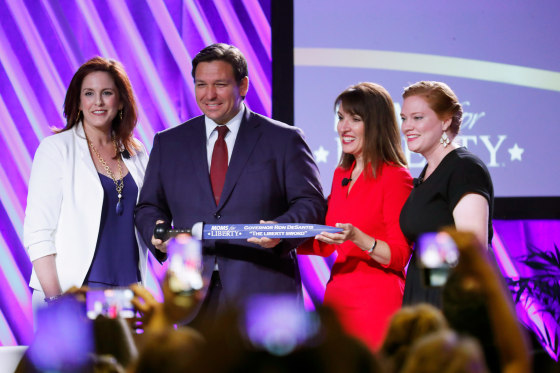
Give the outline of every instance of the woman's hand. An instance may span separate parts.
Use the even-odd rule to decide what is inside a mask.
[[[391,253],[389,245],[385,242],[377,239],[365,233],[358,228],[349,223],[336,223],[335,226],[344,230],[338,233],[334,233],[322,232],[314,238],[327,244],[338,245],[343,243],[346,241],[350,241],[360,249],[368,256],[383,265],[388,265],[391,261]]]
[[[315,239],[328,244],[341,244],[346,241],[349,240],[355,243],[354,241],[357,234],[361,233],[360,230],[349,223],[336,223],[336,228],[342,228],[343,230],[342,232],[336,233],[321,232],[320,234],[315,236]]]

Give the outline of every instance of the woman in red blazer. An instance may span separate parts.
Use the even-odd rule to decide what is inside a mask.
[[[401,306],[405,277],[405,267],[411,255],[411,248],[398,226],[400,211],[412,188],[412,181],[401,145],[400,134],[392,100],[389,94],[382,86],[372,83],[360,83],[342,92],[335,101],[338,118],[337,128],[343,151],[340,162],[334,174],[325,224],[344,228],[340,234],[322,233],[298,248],[298,253],[329,256],[336,250],[338,255],[331,271],[331,275],[326,287],[324,303],[334,308],[346,330],[363,341],[374,351],[380,347],[391,317]]]

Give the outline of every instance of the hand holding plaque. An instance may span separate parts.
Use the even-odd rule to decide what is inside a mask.
[[[270,238],[282,238],[280,239],[313,237],[323,232],[334,233],[343,232],[342,228],[316,224],[298,223],[275,223],[253,224],[205,224],[199,221],[191,229],[185,228],[173,228],[167,223],[157,224],[154,230],[154,237],[163,241],[182,233],[189,233],[194,237],[200,239],[238,239],[261,238],[265,237]]]

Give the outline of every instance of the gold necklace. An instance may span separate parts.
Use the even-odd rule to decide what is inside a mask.
[[[117,215],[122,215],[123,211],[123,207],[121,203],[122,195],[122,191],[124,187],[124,180],[122,170],[120,157],[118,157],[117,162],[119,173],[120,178],[117,180],[113,173],[110,169],[108,165],[94,146],[92,142],[86,137],[90,147],[97,157],[99,161],[103,166],[106,172],[114,182],[118,196],[118,201],[116,207],[116,211]],[[118,154],[118,150],[115,139],[112,139],[116,154]]]

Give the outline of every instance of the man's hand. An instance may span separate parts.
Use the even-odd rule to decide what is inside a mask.
[[[279,244],[281,240],[280,238],[271,239],[266,237],[260,238],[253,237],[248,239],[247,238],[247,242],[256,244],[264,248],[268,249],[273,248]],[[268,221],[260,220],[260,224],[275,224],[278,222],[274,221]]]
[[[167,253],[167,245],[169,241],[170,240],[164,241],[160,240],[162,239],[156,239],[152,234],[151,242],[154,247],[158,250],[164,253]],[[156,225],[161,223],[165,223],[165,221],[161,220],[157,220],[156,223]]]

